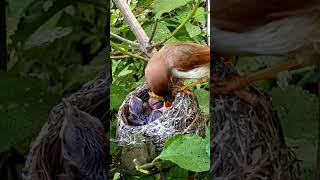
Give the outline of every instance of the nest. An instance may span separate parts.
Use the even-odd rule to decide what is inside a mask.
[[[66,170],[65,167],[66,162],[62,155],[61,148],[61,140],[59,137],[59,133],[63,122],[64,112],[62,102],[53,108],[50,113],[47,122],[43,126],[38,136],[31,146],[29,154],[28,154],[24,169],[22,174],[24,179],[29,180],[48,180],[57,179],[60,174],[64,174]],[[100,119],[104,125],[106,130],[108,130],[108,119],[109,89],[107,85],[110,81],[110,77],[108,73],[103,73],[95,79],[87,83],[78,91],[72,94],[68,97],[66,99],[81,110],[86,112]]]
[[[155,146],[156,153],[162,150],[164,142],[173,135],[178,134],[196,133],[201,136],[205,133],[206,121],[204,116],[198,105],[196,98],[193,94],[189,95],[182,93],[177,93],[172,105],[168,110],[164,112],[162,116],[156,120],[152,122],[142,126],[132,126],[128,125],[128,116],[129,110],[128,104],[131,96],[134,95],[138,97],[148,96],[149,89],[147,84],[143,84],[128,95],[119,109],[118,115],[117,140],[123,145],[134,144],[136,141],[137,134],[141,134]]]
[[[254,88],[250,87],[245,91],[259,98],[260,102],[257,106],[253,107],[237,97],[231,96],[215,96],[211,98],[211,127],[213,128],[211,136],[211,157],[214,157],[211,168],[211,173],[214,179],[227,180],[294,180],[302,179],[299,164],[294,152],[286,145],[280,122],[276,114],[272,109],[269,98]],[[231,67],[217,63],[213,65],[212,72],[214,76],[224,79],[229,79],[238,75]]]

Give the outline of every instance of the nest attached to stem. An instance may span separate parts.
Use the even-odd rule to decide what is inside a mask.
[[[249,87],[246,91],[259,98],[262,103],[254,107],[250,106],[249,104],[235,96],[211,96],[211,126],[213,129],[211,135],[211,157],[213,157],[213,163],[211,167],[211,172],[214,179],[227,180],[298,180],[302,179],[299,164],[294,152],[286,145],[280,122],[276,114],[272,109],[270,101],[267,95],[264,95],[255,88]],[[215,63],[211,72],[213,76],[223,79],[230,79],[239,75],[229,66]]]
[[[162,116],[156,120],[152,122],[142,126],[128,126],[129,106],[129,101],[131,96],[134,95],[138,97],[148,96],[148,92],[149,90],[148,85],[144,83],[135,90],[128,95],[119,109],[118,114],[117,138],[119,142],[123,145],[132,144],[137,141],[135,140],[137,134],[142,134],[146,139],[151,141],[154,146],[155,144],[155,149],[158,153],[162,150],[164,142],[169,138],[178,133],[182,134],[195,133],[199,134],[200,136],[204,135],[206,125],[206,121],[204,116],[201,110],[198,105],[196,98],[191,92],[190,96],[183,93],[177,93],[172,105],[168,110],[164,112]]]

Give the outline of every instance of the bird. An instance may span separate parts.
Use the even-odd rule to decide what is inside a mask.
[[[61,146],[63,158],[67,161],[67,166],[66,175],[61,177],[60,179],[68,179],[91,180],[107,180],[108,169],[109,165],[107,160],[108,146],[108,139],[104,128],[102,124],[98,118],[94,117],[89,114],[85,112],[80,110],[65,99],[63,99],[64,120],[60,131],[59,136],[61,140]]]
[[[315,64],[319,64],[320,60],[320,0],[244,0],[240,1],[236,0],[215,0],[213,4],[213,20],[212,35],[214,53],[230,54],[237,56],[245,55],[250,56],[254,55],[271,56],[277,57],[279,64],[273,67],[267,68],[250,75],[217,83],[212,90],[219,94],[228,93],[246,86],[256,81],[271,77],[280,72],[293,68]]]
[[[129,100],[128,107],[129,105],[129,121],[130,125],[139,126],[145,125],[148,121],[149,114],[151,111],[151,110],[148,104],[143,102],[142,99],[139,98],[134,95],[132,95]]]
[[[166,100],[172,94],[174,86],[172,83],[174,78],[183,80],[186,79],[196,79],[197,81],[179,89],[179,90],[183,91],[193,86],[208,80],[210,72],[210,48],[209,46],[188,42],[177,42],[173,43],[167,44],[160,49],[154,56],[150,58],[145,69],[145,78],[151,92],[157,96],[164,97]]]
[[[156,109],[152,111],[148,118],[148,123],[150,123],[156,120],[160,117],[162,116],[162,111],[157,109]]]
[[[129,124],[135,126],[141,126],[146,124],[152,122],[160,117],[166,111],[172,106],[168,103],[164,103],[163,101],[150,97],[146,102],[142,102],[144,101],[138,97],[134,95],[131,95],[128,105],[129,112],[128,121],[129,119]]]

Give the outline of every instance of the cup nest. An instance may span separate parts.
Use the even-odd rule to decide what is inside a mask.
[[[215,157],[211,168],[211,172],[214,179],[247,180],[251,179],[260,180],[296,180],[301,179],[300,165],[293,150],[286,144],[281,125],[276,113],[272,108],[269,97],[253,87],[250,87],[244,90],[260,99],[260,104],[254,107],[250,105],[243,100],[233,95],[215,96],[211,95],[211,111],[213,115],[211,117],[211,126],[213,129],[211,135],[211,157]],[[231,66],[215,63],[212,70],[213,76],[223,79],[229,79],[239,76]]]
[[[163,113],[161,117],[154,121],[144,125],[140,126],[131,126],[128,124],[129,110],[129,101],[132,95],[140,98],[148,96],[149,89],[147,84],[145,83],[127,95],[122,105],[120,106],[117,117],[117,139],[120,144],[123,145],[133,144],[137,142],[137,135],[140,134],[145,138],[151,142],[155,147],[155,152],[160,152],[162,149],[165,141],[169,138],[176,134],[182,134],[195,133],[203,137],[205,131],[206,125],[206,121],[204,115],[198,105],[196,97],[191,92],[191,95],[187,95],[183,93],[177,93],[171,107]]]

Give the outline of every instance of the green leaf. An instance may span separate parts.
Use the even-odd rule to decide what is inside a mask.
[[[200,27],[194,25],[189,22],[187,22],[185,26],[186,29],[190,37],[192,38],[200,34],[201,32],[201,31]]]
[[[202,24],[204,24],[206,20],[206,13],[204,8],[203,7],[199,7],[198,9],[197,7],[197,10],[194,16],[194,20]]]
[[[60,99],[58,96],[47,92],[47,84],[43,81],[39,79],[30,77],[24,77],[17,74],[9,73],[0,73],[0,81],[2,88],[0,88],[0,153],[6,151],[10,148],[13,147],[25,153],[29,147],[32,138],[36,136],[39,130],[47,119],[49,112],[54,105],[57,104]]]
[[[165,143],[164,148],[160,155],[156,159],[168,160],[173,162],[180,166],[180,167],[191,171],[198,172],[208,171],[210,168],[210,156],[207,152],[207,141],[199,136],[194,134],[189,134],[185,135],[179,134],[171,138]]]
[[[11,38],[13,42],[12,46],[14,46],[19,42],[23,42],[30,37],[33,32],[34,32],[49,19],[55,15],[57,13],[66,7],[70,5],[71,5],[72,1],[70,0],[57,0],[53,2],[52,6],[48,7],[44,6],[48,3],[45,1],[33,1],[29,6],[26,11],[26,12],[25,16],[21,18],[21,20],[18,25],[17,31],[16,32]],[[50,8],[48,9],[45,8]]]
[[[185,5],[187,4],[192,0],[154,0],[154,10],[156,14],[156,18],[160,18],[163,13],[166,13],[171,11],[175,9]]]
[[[308,138],[313,138],[317,136],[317,120],[318,116],[317,112],[318,104],[316,96],[313,95],[304,90],[300,87],[294,86],[289,86],[288,88],[283,90],[279,88],[275,88],[271,90],[270,94],[271,94],[273,100],[273,104],[276,109],[280,119],[285,128],[284,132],[286,136],[294,139],[303,137]]]
[[[208,117],[209,117],[209,107],[210,101],[209,92],[203,89],[196,89],[194,92],[194,93],[196,96],[198,100],[199,105],[201,109],[204,113],[205,116]]]
[[[118,109],[124,100],[128,93],[123,87],[112,84],[110,87],[110,109]]]
[[[31,37],[27,40],[25,44],[25,48],[30,48],[36,46],[44,45],[48,43],[50,43],[57,39],[65,36],[71,33],[72,32],[72,28],[70,27],[64,27],[66,28],[60,27],[56,27],[49,30],[42,32],[35,33],[31,35]]]
[[[159,42],[168,36],[171,32],[166,25],[166,23],[164,22],[159,22],[157,26],[157,28],[154,36],[153,39],[154,42]],[[149,25],[145,27],[145,29],[146,33],[150,36],[152,29],[152,25]],[[171,37],[165,44],[175,42],[179,41],[174,37]]]
[[[277,111],[280,120],[284,128],[284,133],[286,138],[286,142],[291,146],[299,147],[294,149],[297,154],[298,159],[302,159],[303,174],[307,177],[315,177],[315,173],[317,148],[317,137],[318,129],[317,120],[319,117],[318,111],[319,103],[316,96],[308,93],[308,92],[297,86],[289,86],[287,89],[283,90],[279,88],[275,88],[270,91],[273,100],[273,104]],[[310,179],[315,179],[313,178],[307,178]]]

